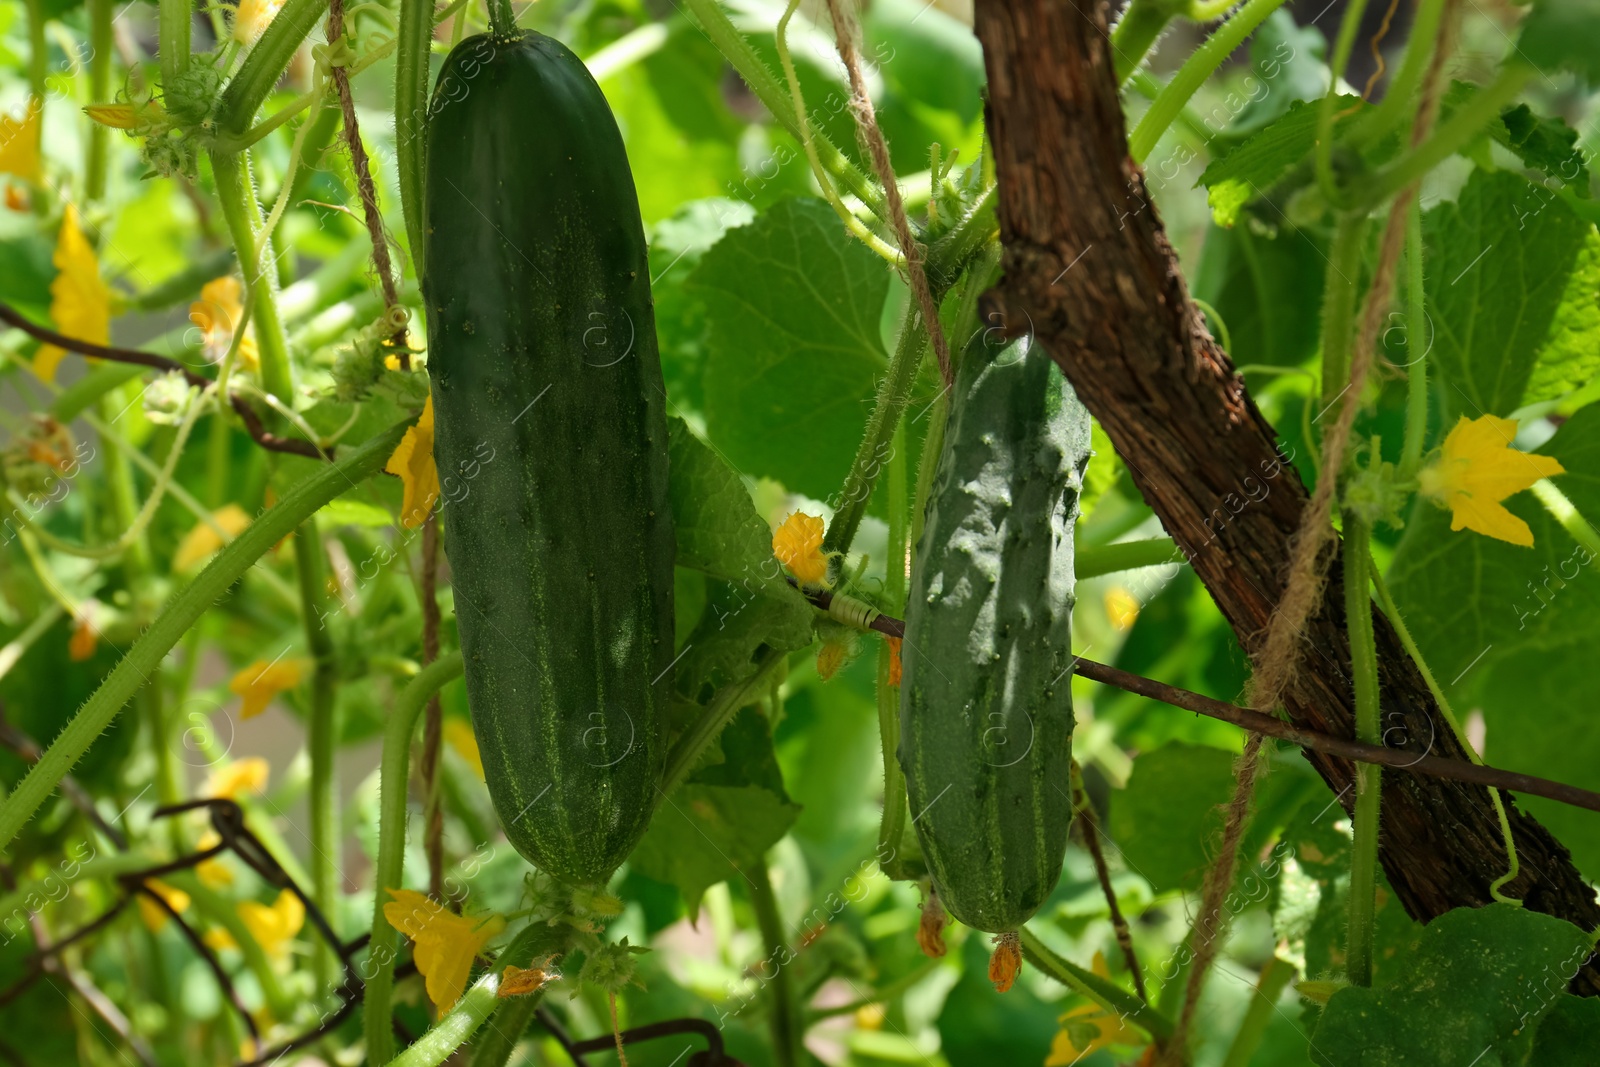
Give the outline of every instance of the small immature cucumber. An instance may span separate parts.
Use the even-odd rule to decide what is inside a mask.
[[[1024,339],[995,351],[979,337],[963,354],[911,579],[902,660],[900,763],[905,774],[916,833],[940,900],[964,924],[993,934],[1015,931],[1047,899],[1059,876],[1072,814],[1069,780],[1072,729],[1070,619],[1074,598],[1073,529],[1090,438],[1089,417],[1046,352]]]
[[[429,122],[424,213],[428,237],[424,281],[438,468],[448,505],[443,517],[471,710],[491,798],[510,842],[536,866],[572,883],[603,883],[625,859],[650,822],[662,760],[659,723],[672,686],[674,532],[668,500],[667,426],[642,222],[622,139],[606,100],[582,62],[560,42],[532,32],[471,37],[452,50],[440,73]]]

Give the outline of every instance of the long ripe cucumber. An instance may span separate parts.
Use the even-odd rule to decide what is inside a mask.
[[[467,38],[442,66],[429,118],[424,213],[428,236],[424,277],[437,464],[448,501],[444,525],[472,717],[491,797],[509,840],[531,863],[571,883],[603,883],[627,856],[649,825],[663,755],[659,728],[671,688],[674,535],[668,497],[668,427],[638,199],[617,124],[597,84],[577,56],[552,38],[530,33]]]
[[[919,841],[940,899],[957,920],[992,934],[1014,931],[1042,905],[1059,878],[1071,818],[1069,775],[1072,728],[1070,619],[1074,598],[1073,529],[1089,442],[1089,417],[1046,352],[1023,339],[996,351],[978,338],[963,353],[908,593],[903,659],[900,758]]]

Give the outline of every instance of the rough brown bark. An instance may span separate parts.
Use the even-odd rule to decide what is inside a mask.
[[[1138,166],[1129,158],[1106,32],[1105,7],[1099,0],[977,0],[976,29],[985,51],[989,90],[988,123],[997,166],[1005,277],[986,298],[985,313],[1011,332],[1030,330],[1044,343],[1113,442],[1139,487],[1247,649],[1255,649],[1281,592],[1282,573],[1308,493],[1224,352],[1214,344],[1191,300]],[[1384,777],[1381,858],[1390,883],[1410,915],[1424,922],[1452,908],[1487,904],[1490,883],[1507,869],[1498,820],[1486,788],[1395,773]],[[1338,558],[1334,558],[1321,608],[1306,623],[1303,667],[1284,702],[1297,725],[1342,736],[1354,736],[1354,713]],[[1374,612],[1386,744],[1458,759],[1466,756],[1385,617]],[[1506,798],[1523,874],[1505,890],[1532,908],[1592,929],[1600,924],[1600,907],[1561,843]],[[1308,750],[1306,755],[1348,809],[1353,803],[1353,763]],[[1573,992],[1600,994],[1600,969],[1592,961],[1573,979]]]

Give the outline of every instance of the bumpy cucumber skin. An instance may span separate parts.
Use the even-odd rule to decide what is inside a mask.
[[[908,595],[902,674],[900,763],[905,774],[917,836],[941,901],[959,921],[992,934],[1016,929],[1041,906],[1059,879],[1071,817],[1069,777],[1072,729],[1070,618],[1074,597],[1073,528],[1090,440],[1089,417],[1047,353],[1023,340],[994,352],[978,340],[962,358]]]
[[[438,468],[445,497],[444,526],[471,711],[491,798],[511,844],[536,866],[572,883],[603,884],[648,828],[663,757],[659,728],[672,685],[674,534],[668,497],[667,425],[642,222],[622,139],[599,87],[577,56],[551,38],[530,32],[514,40],[472,37],[454,49],[442,67],[429,123],[425,216],[429,236],[424,281]]]

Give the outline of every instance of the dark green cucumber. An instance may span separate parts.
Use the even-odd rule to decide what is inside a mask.
[[[1070,619],[1074,598],[1073,528],[1089,442],[1089,417],[1046,352],[1024,341],[993,350],[977,339],[962,356],[908,594],[902,661],[900,764],[904,770],[917,836],[940,899],[957,920],[993,934],[1015,930],[1039,908],[1058,881],[1071,819],[1069,772],[1072,728]]]
[[[511,844],[536,866],[572,883],[602,883],[627,856],[649,825],[662,759],[659,725],[671,688],[674,535],[668,498],[667,426],[642,222],[623,142],[602,92],[580,60],[561,43],[536,33],[468,38],[453,50],[441,68],[429,122],[424,216],[428,234],[423,289],[428,316],[429,368],[436,423],[435,454],[445,502],[444,523],[472,717],[492,801]]]

